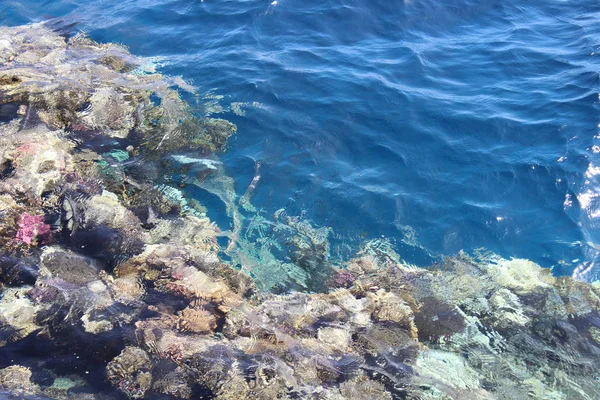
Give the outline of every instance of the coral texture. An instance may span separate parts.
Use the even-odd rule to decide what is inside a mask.
[[[256,215],[246,236],[240,234],[241,215],[231,196],[233,184],[209,153],[222,149],[236,126],[224,120],[195,115],[174,88],[177,81],[145,69],[144,63],[121,46],[97,43],[80,34],[68,39],[44,24],[0,29],[0,105],[17,104],[13,121],[0,125],[0,396],[63,399],[374,399],[600,399],[600,283],[587,284],[568,277],[557,278],[531,261],[493,257],[475,259],[460,253],[426,269],[406,265],[385,240],[371,240],[345,265],[334,265],[330,258],[329,231],[278,211],[273,222]],[[229,251],[231,262],[225,262],[218,238],[225,235],[205,216],[205,209],[186,197],[184,190],[168,180],[187,173],[199,187],[227,187],[223,200],[232,219]],[[284,261],[274,257],[275,249],[286,255]]]

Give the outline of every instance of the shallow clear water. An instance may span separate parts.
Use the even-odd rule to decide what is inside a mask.
[[[1,1],[0,24],[15,25],[58,18],[62,25],[87,32],[94,40],[124,43],[132,53],[156,58],[164,73],[180,74],[203,90],[226,96],[221,103],[258,103],[245,108],[245,117],[230,112],[223,114],[240,128],[222,158],[240,197],[244,194],[260,161],[260,177],[251,203],[269,215],[282,208],[290,215],[303,215],[317,225],[333,227],[334,252],[357,246],[362,239],[383,236],[395,239],[400,254],[410,262],[424,265],[442,254],[484,247],[500,254],[531,259],[562,274],[572,274],[590,280],[599,276],[600,216],[599,92],[600,4],[595,0],[518,2],[514,1],[323,1],[104,0]],[[212,215],[226,231],[229,227],[216,205]]]

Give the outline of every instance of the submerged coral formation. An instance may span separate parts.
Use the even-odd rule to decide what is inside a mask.
[[[220,261],[219,229],[177,189],[159,177],[167,170],[184,174],[193,163],[196,183],[208,179],[218,165],[204,156],[222,147],[235,128],[227,121],[194,116],[173,88],[173,80],[141,69],[143,64],[120,46],[102,45],[80,35],[68,39],[40,24],[0,29],[0,107],[13,105],[14,116],[0,126],[0,393],[23,398],[80,399],[508,399],[591,399],[600,398],[600,285],[556,277],[530,261],[493,257],[475,259],[461,253],[427,269],[405,265],[383,240],[368,242],[346,265],[334,266],[329,260],[328,231],[279,212],[274,223],[257,218],[251,225],[253,237],[238,238],[246,248],[254,245],[254,254],[235,253],[231,263]],[[252,275],[252,262],[273,268],[270,276]],[[203,155],[197,158],[176,153],[186,146]],[[265,239],[275,233],[284,238],[279,246]],[[274,250],[286,253],[285,261],[275,261]]]

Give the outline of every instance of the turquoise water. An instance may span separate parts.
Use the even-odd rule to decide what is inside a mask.
[[[423,266],[442,255],[484,247],[505,256],[525,257],[555,269],[555,274],[570,274],[590,280],[599,276],[600,216],[599,93],[600,3],[592,0],[562,1],[394,1],[240,1],[182,0],[21,1],[3,0],[0,6],[0,23],[11,25],[48,20],[70,32],[85,31],[95,40],[124,43],[133,53],[153,58],[161,72],[181,75],[207,93],[224,96],[219,102],[225,108],[221,116],[238,124],[238,132],[221,158],[229,175],[233,177],[238,197],[244,194],[256,174],[260,176],[250,202],[268,218],[278,210],[310,220],[314,225],[332,227],[332,252],[342,258],[366,239],[384,236],[393,240],[400,254],[409,261]],[[210,214],[226,232],[232,226],[218,200],[203,189],[189,192],[208,206]],[[243,116],[226,107],[231,103],[242,103]]]

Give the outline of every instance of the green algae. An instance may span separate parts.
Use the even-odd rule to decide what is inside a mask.
[[[125,150],[116,149],[112,151],[107,153],[102,154],[103,157],[110,157],[120,163],[124,162],[130,159],[130,153]]]

